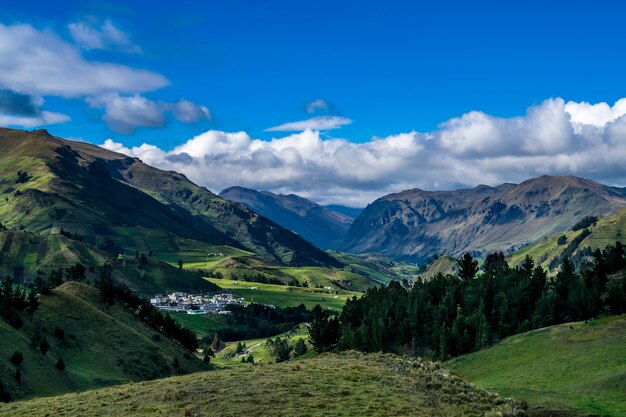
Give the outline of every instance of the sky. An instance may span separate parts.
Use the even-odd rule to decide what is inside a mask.
[[[302,195],[324,204],[362,206],[385,194],[411,188],[442,189],[520,181],[541,174],[585,176],[611,185],[626,186],[626,99],[626,31],[623,6],[610,1],[475,1],[471,2],[347,1],[188,1],[164,2],[130,1],[36,1],[20,2],[0,0],[0,126],[34,129],[43,128],[60,137],[91,142],[139,158],[155,166],[179,171],[215,192],[232,185]]]

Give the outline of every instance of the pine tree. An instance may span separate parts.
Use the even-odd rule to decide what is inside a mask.
[[[459,270],[458,274],[460,279],[467,281],[474,279],[479,269],[478,267],[478,263],[469,253],[465,253],[458,261]]]

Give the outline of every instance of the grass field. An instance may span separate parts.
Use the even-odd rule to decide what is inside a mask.
[[[626,316],[618,316],[584,323],[580,322],[555,326],[510,337],[494,347],[460,357],[448,362],[446,366],[480,387],[518,398],[526,398],[532,407],[548,409],[568,409],[603,416],[621,417],[626,415]]]
[[[135,417],[152,416],[297,416],[428,416],[432,417],[489,416],[511,416],[515,403],[473,387],[434,364],[418,360],[411,361],[392,355],[347,352],[340,354],[326,354],[305,360],[278,364],[234,367],[220,370],[96,390],[82,393],[0,405],[0,415],[7,417],[79,416],[84,417],[131,416]]]
[[[275,358],[267,348],[266,343],[269,338],[263,338],[240,341],[246,345],[246,351],[242,354],[236,354],[236,346],[238,342],[227,342],[226,347],[216,354],[214,359],[212,359],[211,363],[218,366],[253,366],[250,364],[241,362],[242,357],[246,358],[250,355],[253,355],[256,364],[267,364],[275,362]],[[306,325],[302,324],[291,331],[271,338],[282,337],[288,338],[290,346],[294,346],[296,342],[300,339],[308,340],[308,329]],[[308,350],[303,356],[294,359],[301,360],[314,356],[315,352],[310,344],[306,343]]]
[[[173,313],[169,315],[178,323],[196,333],[199,338],[213,334],[217,331],[231,327],[238,325],[228,324],[228,317],[214,314],[200,315],[195,315],[183,313]]]
[[[244,298],[248,301],[257,303],[274,305],[278,307],[288,307],[297,306],[303,304],[309,309],[318,304],[325,308],[329,308],[337,311],[341,310],[347,299],[354,296],[360,296],[361,293],[351,291],[298,287],[241,281],[232,281],[225,279],[205,278],[210,282],[214,283],[227,291]]]

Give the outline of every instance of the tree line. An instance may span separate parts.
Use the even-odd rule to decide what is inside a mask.
[[[528,256],[519,267],[510,267],[501,252],[489,254],[480,270],[476,260],[468,253],[458,260],[459,267],[457,276],[438,274],[430,280],[418,280],[410,289],[395,280],[389,286],[369,289],[363,297],[348,300],[339,318],[339,333],[336,344],[339,349],[397,352],[430,357],[442,360],[481,349],[511,335],[542,327],[571,321],[586,320],[604,314],[621,314],[626,312],[626,278],[610,276],[626,268],[626,258],[623,245],[619,242],[604,249],[593,252],[592,262],[576,270],[569,258],[564,258],[555,280],[548,279],[546,272]],[[329,323],[334,319],[327,317],[324,322]]]

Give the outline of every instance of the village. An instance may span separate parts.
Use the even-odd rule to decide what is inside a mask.
[[[160,310],[178,313],[184,313],[198,315],[211,314],[230,314],[231,312],[225,308],[229,305],[238,304],[240,305],[245,303],[245,298],[235,298],[234,294],[226,293],[221,293],[216,295],[200,294],[190,294],[182,292],[175,292],[167,295],[156,294],[150,301],[151,305]]]

